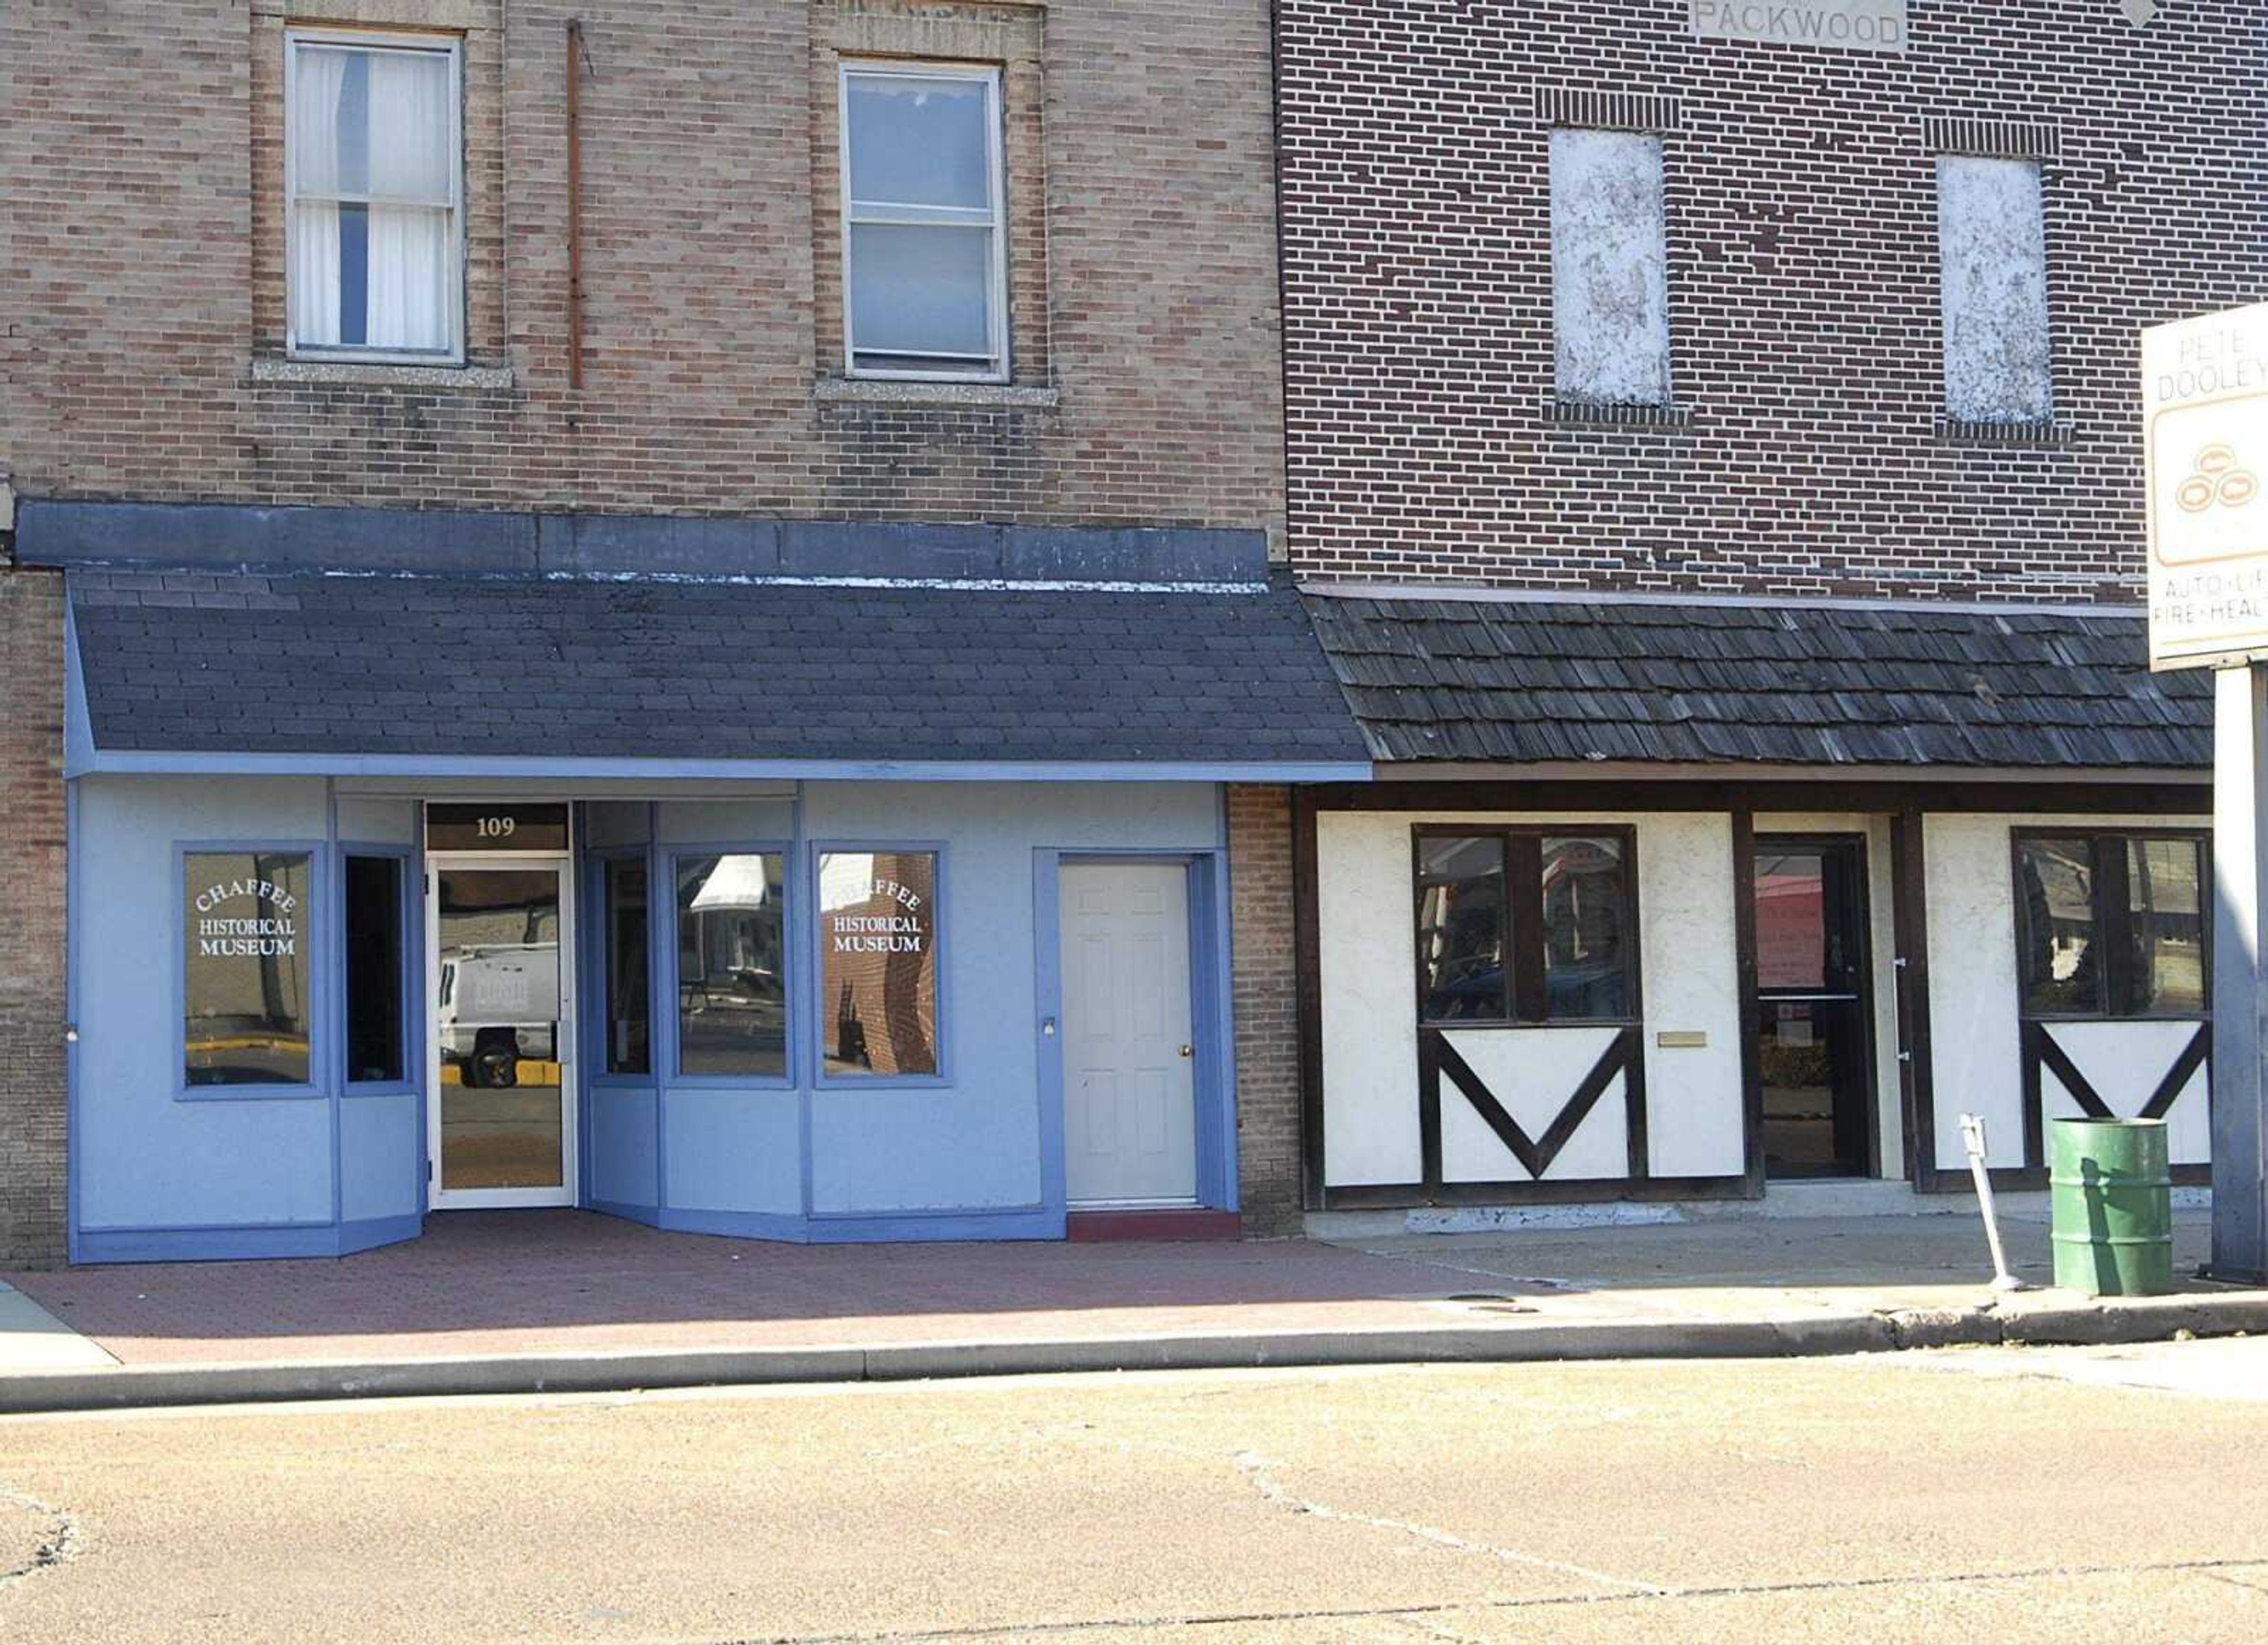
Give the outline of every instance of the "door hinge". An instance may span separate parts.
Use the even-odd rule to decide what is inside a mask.
[[[430,1157],[424,1161],[424,1173],[425,1180],[429,1183],[432,1180],[433,1173],[433,1163]]]

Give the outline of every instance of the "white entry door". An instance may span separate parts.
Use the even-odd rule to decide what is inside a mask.
[[[1071,1205],[1186,1205],[1196,1201],[1195,1095],[1187,868],[1176,863],[1066,863],[1060,873],[1060,918],[1067,1194]]]

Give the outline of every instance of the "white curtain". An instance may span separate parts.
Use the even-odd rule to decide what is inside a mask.
[[[290,134],[297,187],[301,197],[295,202],[290,260],[293,333],[299,342],[322,344],[340,341],[340,282],[339,214],[335,203],[324,197],[338,192],[340,106],[348,56],[342,51],[299,49],[297,55]]]
[[[369,59],[371,205],[369,219],[368,343],[379,348],[441,349],[450,343],[446,310],[450,246],[450,77],[446,58],[379,52]]]

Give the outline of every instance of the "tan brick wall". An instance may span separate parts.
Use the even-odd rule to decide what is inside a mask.
[[[1302,1180],[1291,804],[1287,789],[1233,785],[1227,791],[1233,961],[1232,992],[1237,1030],[1236,1056],[1240,1177],[1243,1228],[1248,1237],[1297,1234],[1301,1228]]]
[[[6,688],[0,691],[0,788],[9,820],[0,837],[0,1267],[48,1266],[63,1259],[65,1221],[64,892],[65,831],[63,763],[62,580],[53,573],[0,569],[0,658],[5,658]]]
[[[21,0],[0,11],[8,114],[0,129],[11,220],[0,254],[9,324],[0,327],[0,466],[29,496],[577,509],[1104,525],[1282,525],[1279,378],[1267,1],[695,0],[659,7],[622,0]],[[280,54],[285,19],[450,30],[465,39],[468,358],[510,372],[509,384],[264,381],[284,341]],[[814,392],[840,369],[833,202],[833,54],[893,48],[1005,62],[1017,380],[1058,393],[1055,407],[838,405]],[[568,18],[583,20],[585,390],[567,387],[564,80]]]

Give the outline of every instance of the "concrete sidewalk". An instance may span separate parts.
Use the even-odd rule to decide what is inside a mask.
[[[1968,1217],[1873,1217],[1616,1227],[1268,1244],[785,1246],[666,1233],[587,1213],[537,1212],[437,1215],[421,1241],[336,1260],[132,1266],[14,1275],[0,1296],[0,1411],[386,1394],[561,1391],[780,1381],[884,1379],[1055,1370],[1446,1361],[1774,1356],[1949,1345],[2128,1341],[2268,1330],[2268,1294],[2192,1283],[2174,1297],[2100,1303],[2051,1289],[1993,1299],[1983,1285],[1982,1235]],[[2044,1281],[2049,1248],[2043,1223],[2018,1219],[2005,1230],[2021,1272]],[[2177,1217],[2176,1262],[2186,1274],[2204,1258],[2207,1223],[2198,1212]]]

